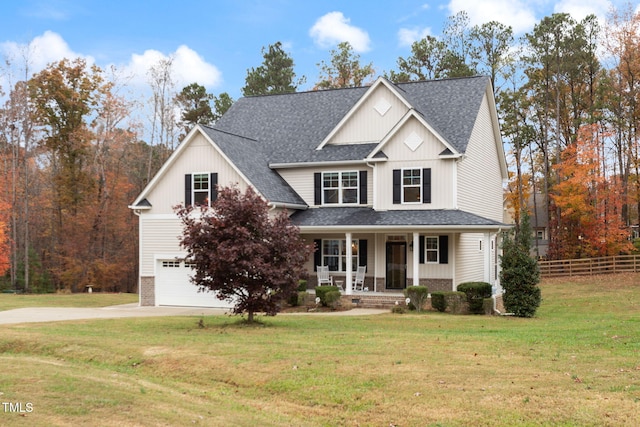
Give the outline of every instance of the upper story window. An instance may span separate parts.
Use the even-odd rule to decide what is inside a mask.
[[[208,206],[217,199],[217,173],[194,173],[194,174],[185,174],[185,205]]]
[[[393,204],[406,204],[431,203],[431,168],[409,168],[405,169],[399,169],[393,170]]]
[[[318,206],[323,205],[367,205],[367,171],[363,170],[357,171],[318,172],[314,173],[314,204]]]
[[[359,178],[357,171],[349,171],[347,172],[326,172],[322,173],[322,184],[323,204],[358,204]]]
[[[208,205],[210,200],[209,193],[210,185],[208,172],[202,174],[193,174],[193,196],[192,200],[195,205]]]
[[[422,173],[421,169],[402,169],[402,203],[421,203],[422,183]]]

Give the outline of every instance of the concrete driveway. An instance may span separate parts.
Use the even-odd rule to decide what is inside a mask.
[[[44,322],[74,320],[137,317],[168,316],[204,316],[221,315],[229,312],[228,309],[181,307],[141,307],[136,303],[98,308],[38,307],[24,308],[0,311],[0,324],[10,324]],[[305,313],[291,313],[291,315],[365,315],[388,313],[390,310],[376,309],[360,309],[356,308],[348,311]]]

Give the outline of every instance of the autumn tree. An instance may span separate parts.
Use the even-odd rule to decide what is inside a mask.
[[[323,61],[318,64],[320,71],[320,77],[314,88],[315,90],[336,88],[359,87],[371,83],[371,79],[375,74],[372,63],[364,65],[360,65],[360,55],[354,53],[352,46],[349,42],[342,42],[337,45],[337,49],[332,49],[330,53],[331,57],[328,63]]]
[[[559,233],[558,243],[551,241],[550,252],[554,258],[579,258],[617,255],[630,248],[621,214],[621,186],[610,180],[602,166],[600,145],[604,136],[599,126],[594,124],[583,126],[575,143],[567,147],[562,154],[562,162],[553,167],[561,170],[560,182],[556,184],[552,198],[561,213],[563,226]]]
[[[274,44],[262,49],[262,54],[264,59],[262,65],[247,70],[246,83],[242,90],[243,96],[289,93],[295,92],[300,85],[307,79],[304,76],[297,80],[294,68],[294,62],[290,55],[284,50],[280,41]]]
[[[187,252],[187,261],[193,264],[195,272],[191,282],[201,290],[217,292],[218,298],[235,303],[233,311],[237,314],[247,313],[249,322],[253,322],[255,312],[264,312],[269,315],[276,315],[283,302],[296,292],[299,279],[305,275],[304,265],[311,254],[311,249],[299,235],[299,230],[291,224],[286,212],[270,217],[267,203],[249,187],[243,195],[237,187],[219,188],[217,199],[209,207],[178,207],[177,212],[183,224],[183,234],[179,243]]]
[[[617,171],[622,185],[622,213],[624,224],[640,223],[640,218],[632,218],[632,211],[640,212],[640,180],[636,177],[640,176],[640,105],[638,101],[640,97],[640,44],[640,12],[634,9],[633,4],[629,3],[619,10],[612,9],[605,27],[604,47],[611,64],[602,86],[606,91],[603,114],[607,123],[614,133],[612,140]]]

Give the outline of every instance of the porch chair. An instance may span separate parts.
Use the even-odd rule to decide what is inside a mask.
[[[333,285],[333,277],[329,275],[329,267],[327,266],[317,266],[317,274],[318,286],[327,285]]]
[[[354,284],[353,283],[354,290],[359,291],[364,291],[364,282],[365,278],[366,266],[358,266],[355,277]]]

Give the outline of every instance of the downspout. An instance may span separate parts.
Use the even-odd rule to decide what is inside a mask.
[[[497,309],[497,295],[496,293],[492,291],[493,308],[493,312],[496,313],[501,316],[514,316],[514,313],[503,313]],[[498,281],[499,275],[501,268],[498,268],[499,271],[497,271],[496,281]],[[496,234],[500,236],[503,231],[501,227]],[[495,249],[497,254],[497,252],[499,248],[497,246]],[[504,292],[503,292],[499,295],[503,295]],[[498,242],[496,240],[496,246]]]

